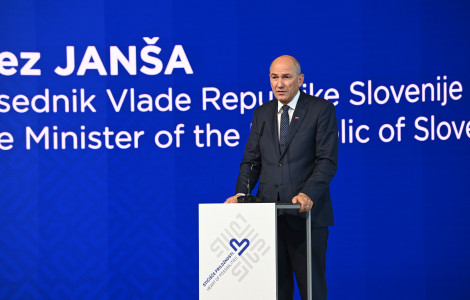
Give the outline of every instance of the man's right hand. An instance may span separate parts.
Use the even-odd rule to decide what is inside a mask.
[[[238,202],[237,198],[241,196],[242,195],[237,194],[239,195],[235,195],[227,199],[224,203],[238,203]]]

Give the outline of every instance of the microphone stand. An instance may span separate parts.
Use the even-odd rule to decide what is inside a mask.
[[[245,195],[239,196],[237,199],[238,203],[263,203],[262,199],[259,198],[255,196],[250,195],[251,190],[250,187],[250,179],[252,175],[254,164],[255,166],[255,158],[256,154],[260,151],[260,144],[259,146],[260,139],[263,134],[264,129],[265,125],[265,121],[263,121],[259,134],[257,141],[255,154],[253,156],[248,179],[247,186],[247,194]]]

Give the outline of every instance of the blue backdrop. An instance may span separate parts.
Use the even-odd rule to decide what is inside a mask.
[[[254,108],[270,99],[269,64],[278,55],[291,54],[300,60],[307,90],[336,103],[340,134],[339,168],[331,186],[336,224],[330,231],[327,267],[329,299],[468,299],[470,295],[470,179],[470,99],[468,95],[470,59],[470,4],[466,1],[299,1],[31,1],[2,2],[0,26],[0,299],[194,299],[198,298],[197,203],[221,202],[232,195]]]

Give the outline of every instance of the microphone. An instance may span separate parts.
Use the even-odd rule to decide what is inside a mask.
[[[263,201],[259,198],[255,196],[250,195],[250,179],[253,171],[252,171],[255,164],[255,158],[256,154],[260,151],[260,147],[259,143],[264,131],[265,123],[265,121],[263,121],[258,137],[257,141],[255,154],[252,156],[250,171],[247,184],[247,194],[243,196],[239,196],[237,199],[238,203],[262,203]]]

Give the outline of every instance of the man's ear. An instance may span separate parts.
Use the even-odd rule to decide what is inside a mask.
[[[298,78],[298,87],[300,88],[302,86],[304,79],[304,74],[300,74]]]

